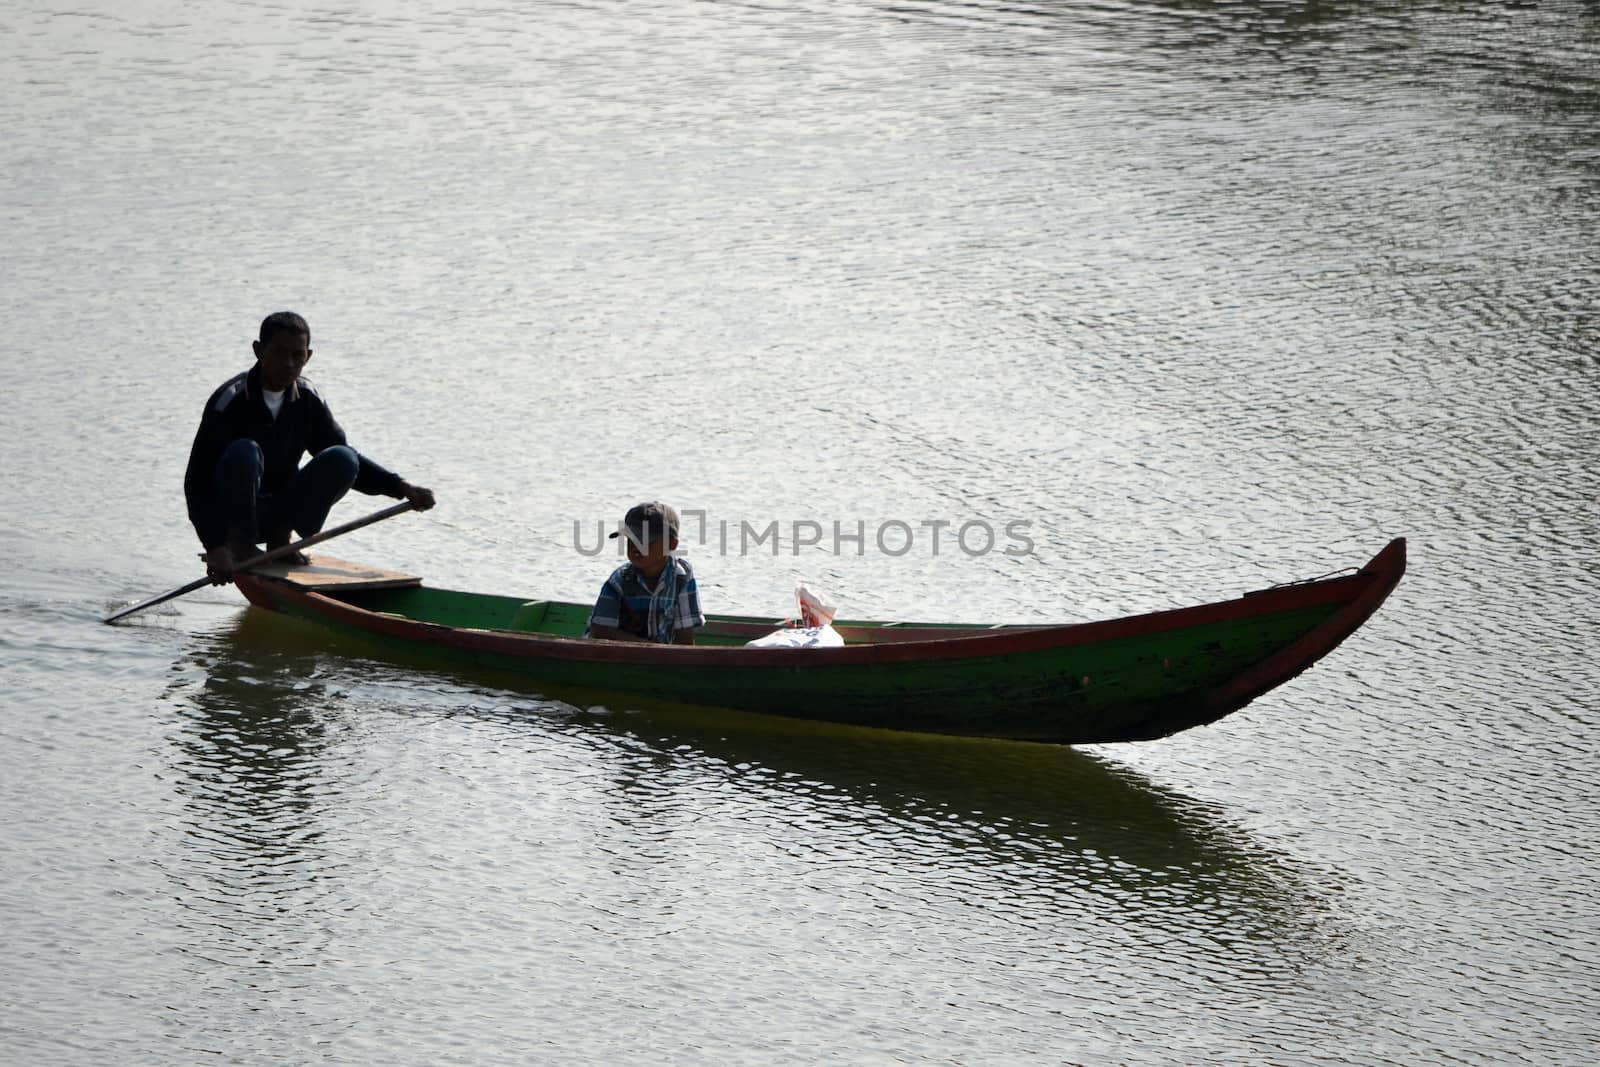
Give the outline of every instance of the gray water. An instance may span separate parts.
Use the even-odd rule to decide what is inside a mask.
[[[956,2],[335,4],[9,1],[0,12],[0,434],[5,462],[0,591],[0,1058],[12,1063],[1582,1063],[1595,1061],[1597,815],[1596,283],[1600,278],[1600,17],[1589,3]],[[445,587],[589,600],[612,560],[585,553],[592,527],[655,495],[733,529],[779,527],[778,549],[690,542],[708,609],[783,615],[797,577],[826,589],[853,617],[1079,621],[1192,603],[1359,564],[1393,535],[1410,538],[1412,571],[1372,622],[1314,670],[1221,723],[1153,744],[1073,749],[877,734],[719,713],[561,704],[496,678],[431,673],[248,609],[232,590],[205,590],[109,628],[98,617],[190,579],[197,569],[179,489],[189,441],[208,391],[247,364],[255,323],[282,306],[309,317],[316,354],[308,371],[361,448],[438,492],[441,504],[336,541],[337,555],[410,569]],[[967,551],[951,534],[1022,522],[1030,552]],[[358,497],[336,521],[383,504]]]

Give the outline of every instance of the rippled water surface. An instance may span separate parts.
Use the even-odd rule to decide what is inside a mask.
[[[1600,22],[1591,3],[1165,2],[378,4],[11,1],[0,12],[0,417],[8,504],[0,518],[0,857],[0,1058],[16,1063],[1579,1063],[1600,1041],[1596,810],[1600,326]],[[705,512],[708,528],[779,525],[778,550],[690,543],[709,609],[782,615],[795,577],[824,586],[852,615],[980,620],[1091,619],[1190,603],[1358,564],[1394,535],[1410,539],[1412,572],[1369,625],[1310,673],[1219,724],[1152,744],[1075,750],[864,732],[677,708],[563,705],[496,678],[432,673],[246,608],[232,591],[206,590],[108,628],[99,616],[189,579],[196,568],[179,488],[189,440],[208,390],[247,364],[255,322],[282,306],[311,319],[316,380],[359,446],[440,493],[440,508],[350,535],[338,553],[412,569],[441,586],[587,600],[610,562],[583,554],[584,533],[646,495]],[[1031,553],[967,552],[951,535],[964,524],[1024,524]],[[862,542],[794,544],[804,523],[867,532]],[[873,534],[896,522],[917,534],[904,549]]]

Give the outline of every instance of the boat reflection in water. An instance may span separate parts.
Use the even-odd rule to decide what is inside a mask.
[[[607,731],[632,766],[629,803],[642,802],[663,789],[738,796],[754,817],[823,827],[865,849],[890,851],[895,863],[933,876],[958,872],[951,880],[978,896],[1022,894],[1035,906],[1050,899],[1099,898],[1129,920],[1142,912],[1186,911],[1186,926],[1197,915],[1213,915],[1230,940],[1250,936],[1251,927],[1281,937],[1284,926],[1309,928],[1330,918],[1303,871],[1288,857],[1262,847],[1229,821],[1220,809],[1180,795],[1107,758],[1063,747],[892,732],[684,707],[644,706],[624,713],[592,709],[575,719]],[[656,783],[661,771],[690,760],[698,773],[670,788]],[[674,798],[658,801],[669,808],[689,802]]]
[[[1328,934],[1331,905],[1309,886],[1317,878],[1301,864],[1254,841],[1216,807],[1182,796],[1109,759],[1069,748],[894,732],[638,701],[624,710],[539,698],[491,673],[423,674],[392,662],[370,660],[361,640],[251,609],[192,654],[202,672],[185,697],[195,710],[177,742],[201,841],[217,844],[231,885],[244,867],[278,879],[288,867],[335,862],[318,854],[321,823],[341,801],[359,804],[364,786],[351,781],[363,727],[349,718],[367,700],[402,708],[414,700],[422,719],[494,727],[498,738],[559,745],[585,763],[583,791],[603,778],[602,800],[617,835],[655,833],[654,819],[704,815],[768,823],[766,838],[817,849],[816,864],[854,863],[953,878],[968,894],[1025,894],[1034,908],[1054,897],[1099,900],[1126,919],[1181,910],[1186,930],[1199,925],[1232,941]],[[549,762],[528,764],[526,773],[552,777]],[[473,748],[484,743],[469,733],[456,742]],[[611,851],[627,851],[626,840],[606,843]],[[344,734],[349,744],[333,747],[329,737]],[[470,767],[476,754],[462,752],[460,765]]]

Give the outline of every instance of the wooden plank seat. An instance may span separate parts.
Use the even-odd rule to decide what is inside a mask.
[[[309,555],[310,563],[301,565],[277,560],[252,569],[252,574],[283,580],[307,590],[397,589],[421,586],[422,580],[420,576],[384,569],[320,554]]]

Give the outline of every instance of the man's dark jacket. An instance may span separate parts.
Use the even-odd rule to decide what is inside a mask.
[[[298,470],[302,454],[316,455],[328,447],[346,445],[346,436],[317,390],[303,377],[285,391],[282,407],[275,419],[263,400],[257,366],[223,383],[209,398],[193,443],[184,482],[189,517],[203,545],[208,548],[224,544],[228,537],[224,500],[217,483],[217,466],[223,451],[234,441],[246,437],[260,444],[265,466],[259,493],[264,497],[280,491]],[[403,496],[401,477],[362,455],[354,488],[370,495]]]

